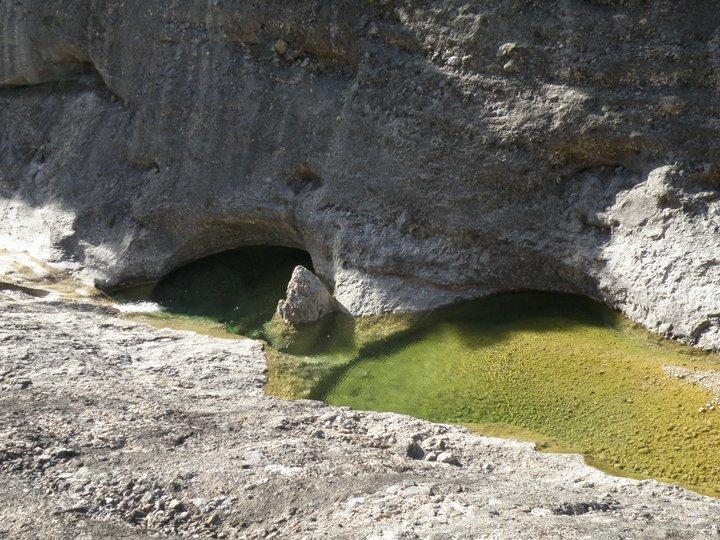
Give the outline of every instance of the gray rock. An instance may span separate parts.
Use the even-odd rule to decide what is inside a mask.
[[[288,324],[295,326],[314,322],[335,310],[335,301],[323,283],[309,270],[302,266],[297,266],[294,270],[287,288],[286,299],[279,301],[277,308],[277,314]]]
[[[337,10],[320,10],[314,0],[266,1],[259,7],[236,2],[146,1],[139,10],[133,2],[77,0],[7,2],[0,40],[0,244],[69,267],[89,282],[107,286],[153,280],[196,258],[245,245],[287,245],[305,248],[345,309],[356,315],[426,309],[507,289],[547,289],[587,295],[617,308],[652,330],[672,324],[670,335],[705,348],[719,348],[720,270],[718,249],[720,160],[720,15],[712,3],[660,0],[642,8],[643,25],[632,3],[573,1],[508,12],[497,2],[476,10],[452,1],[413,10],[403,3],[346,2]],[[656,203],[644,196],[651,171],[661,171],[673,166],[669,181],[679,203]],[[627,196],[648,222],[607,227],[591,216],[614,214]],[[454,58],[473,58],[459,70],[437,69],[450,48]],[[290,36],[299,61],[268,62],[284,49]]]
[[[437,462],[453,465],[460,465],[459,460],[450,452],[446,451],[439,454],[436,459]]]
[[[519,71],[519,67],[516,61],[514,60],[508,60],[503,66],[503,71],[507,73],[516,73]]]

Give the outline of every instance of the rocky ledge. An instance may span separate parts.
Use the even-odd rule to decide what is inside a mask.
[[[558,290],[590,296],[617,308],[658,333],[710,349],[720,347],[720,199],[720,13],[714,0],[588,0],[548,1],[381,0],[227,2],[186,0],[0,0],[0,247],[27,250],[42,260],[59,262],[100,286],[151,280],[202,256],[250,244],[303,247],[343,308],[354,314],[425,309],[492,292],[520,289]]]
[[[460,427],[433,424],[400,415],[353,411],[308,401],[289,402],[266,396],[263,391],[265,362],[262,343],[244,339],[219,339],[190,333],[156,329],[121,318],[111,307],[36,297],[15,289],[0,293],[0,537],[19,538],[167,537],[270,538],[539,538],[705,538],[717,536],[720,502],[661,483],[612,477],[585,465],[580,456],[537,453],[530,444],[479,437]]]

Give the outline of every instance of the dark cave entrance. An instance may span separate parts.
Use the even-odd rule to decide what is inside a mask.
[[[209,319],[225,324],[230,332],[252,337],[262,337],[263,325],[272,318],[279,300],[285,297],[286,288],[295,267],[300,264],[312,270],[312,261],[308,253],[299,249],[271,246],[254,246],[223,252],[194,261],[171,272],[154,285],[146,298],[160,306],[165,313]]]

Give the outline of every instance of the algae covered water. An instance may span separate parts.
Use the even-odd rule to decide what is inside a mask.
[[[593,301],[571,296],[545,293],[511,293],[462,304],[428,314],[391,316],[355,320],[336,314],[296,332],[270,320],[295,264],[308,264],[300,252],[258,248],[214,256],[177,271],[158,284],[149,296],[169,312],[198,321],[217,321],[233,332],[265,338],[271,343],[268,392],[288,398],[312,398],[360,409],[403,413],[433,421],[461,423],[485,434],[533,439],[548,449],[583,453],[591,463],[616,473],[679,483],[710,494],[720,494],[720,414],[710,403],[716,398],[702,388],[666,376],[662,368],[669,365],[708,370],[720,368],[716,357],[656,338]]]
[[[593,302],[573,297],[525,292],[494,297],[437,314],[420,330],[411,329],[380,343],[364,348],[354,360],[332,372],[315,396],[329,403],[361,409],[398,412],[435,421],[465,424],[489,435],[512,436],[518,432],[555,450],[582,452],[597,466],[625,474],[655,478],[680,483],[714,494],[720,487],[720,415],[706,406],[714,397],[701,388],[665,376],[662,365],[718,367],[710,357],[701,358],[677,345],[659,342]]]

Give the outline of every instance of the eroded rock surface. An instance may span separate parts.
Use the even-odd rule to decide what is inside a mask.
[[[297,266],[293,272],[287,288],[286,298],[278,302],[277,313],[286,324],[296,326],[314,322],[331,313],[335,310],[336,304],[334,299],[320,279],[304,266]]]
[[[707,348],[720,347],[720,267],[718,263],[720,151],[720,11],[714,1],[571,0],[566,2],[430,0],[217,2],[141,0],[0,0],[0,244],[62,264],[103,285],[151,280],[198,257],[243,245],[272,244],[302,247],[311,253],[315,269],[333,285],[335,297],[353,314],[424,309],[501,290],[548,289],[589,295],[618,308],[655,331]]]
[[[161,537],[288,538],[641,538],[708,538],[716,536],[720,502],[652,481],[638,481],[612,477],[586,466],[579,456],[536,453],[529,444],[473,436],[463,428],[429,423],[400,415],[350,411],[309,401],[287,402],[263,394],[265,361],[261,342],[240,339],[226,340],[167,330],[157,330],[121,318],[99,305],[63,303],[10,291],[0,295],[0,538],[145,538],[155,534]]]

